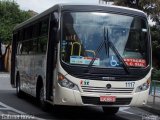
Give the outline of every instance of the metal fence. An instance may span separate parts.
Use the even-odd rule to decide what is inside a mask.
[[[150,95],[153,96],[153,104],[155,104],[155,100],[157,98],[155,97],[160,98],[160,81],[154,80],[152,80],[150,90]]]

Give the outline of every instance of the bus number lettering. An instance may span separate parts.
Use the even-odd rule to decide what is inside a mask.
[[[134,88],[135,82],[126,82],[126,87],[129,88]]]

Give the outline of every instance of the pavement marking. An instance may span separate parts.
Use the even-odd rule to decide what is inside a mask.
[[[142,115],[136,114],[132,112],[126,111],[132,107],[120,107],[120,111],[125,113],[130,114],[135,116],[142,117]]]
[[[8,110],[8,108],[0,108],[0,110]]]
[[[120,111],[128,114],[131,114],[136,115],[134,113],[127,111],[125,110],[127,110],[131,107],[120,107]]]
[[[27,113],[20,111],[16,109],[5,104],[1,102],[0,101],[0,106],[3,106],[5,108],[0,108],[0,110],[8,110],[15,112],[21,115],[29,115]],[[45,119],[37,117],[36,118],[33,114],[34,118],[34,119],[41,120],[45,120]],[[0,115],[2,115],[1,113]],[[0,111],[0,112],[1,112],[2,111]]]
[[[0,105],[0,108],[5,108],[5,107]]]
[[[0,105],[5,107],[5,109],[11,110],[16,112],[20,114],[27,114],[23,112],[9,106],[1,102],[0,101]]]
[[[138,117],[143,117],[143,115],[146,115],[151,114],[151,113],[147,111],[143,112],[143,114],[138,112],[139,113],[134,113],[127,111],[126,110],[130,108],[133,108],[131,107],[122,107],[121,106],[120,111],[128,114],[131,114]],[[139,107],[139,109],[140,109],[140,108]]]

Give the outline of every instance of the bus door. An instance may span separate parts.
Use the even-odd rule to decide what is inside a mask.
[[[46,98],[47,100],[51,100],[52,101],[54,96],[52,95],[54,95],[53,90],[54,90],[53,85],[54,87],[54,81],[56,77],[56,72],[57,56],[57,41],[58,37],[57,39],[58,24],[59,20],[58,19],[58,12],[53,12],[50,17],[50,21],[49,34],[48,51],[47,56],[47,64],[46,79]]]

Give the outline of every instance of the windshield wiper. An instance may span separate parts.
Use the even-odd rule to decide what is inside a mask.
[[[104,39],[98,47],[95,52],[95,56],[94,57],[90,62],[87,68],[87,70],[86,68],[84,72],[89,72],[90,69],[97,57],[97,55],[100,51],[102,48],[104,44],[105,46],[105,48],[107,57],[109,57],[109,46],[105,41],[106,39],[109,40],[106,37],[105,32],[106,34],[105,29],[104,27]],[[109,36],[107,35],[107,37]],[[107,33],[108,34],[108,31]]]
[[[109,45],[108,42],[109,44],[108,32],[108,28],[107,31],[107,37],[106,35],[105,26],[104,28],[104,36],[105,48],[106,54],[108,59],[109,57]]]
[[[112,42],[111,43],[108,37],[108,28],[107,31],[107,37],[106,35],[106,31],[104,26],[104,39],[97,49],[96,48],[95,54],[96,52],[96,56],[94,56],[94,57],[90,62],[86,70],[84,71],[87,72],[88,72],[96,59],[97,55],[100,51],[102,48],[104,44],[105,46],[106,54],[109,59],[109,46],[111,48],[116,55],[120,62],[121,60],[122,64],[122,65],[124,69],[127,73],[129,73],[129,69],[126,64],[122,57],[121,56],[116,48]]]
[[[105,48],[108,48],[108,49],[106,49],[106,54],[108,54],[109,57],[109,46],[105,44],[105,39],[106,39],[106,36],[105,36],[105,29],[104,29],[104,40],[101,42],[101,44],[98,46],[98,48],[96,49],[96,51],[95,51],[96,54],[95,55],[94,58],[92,58],[92,60],[90,62],[86,70],[86,68],[84,72],[87,72],[88,73],[95,60],[96,60],[97,56],[99,54],[100,51],[103,48],[103,45],[105,44]],[[108,50],[108,51],[107,51]]]
[[[112,49],[116,56],[117,56],[118,60],[122,62],[122,65],[124,69],[126,72],[127,73],[129,74],[129,69],[124,60],[123,59],[114,45],[109,39],[108,36],[108,28],[107,31],[107,40],[105,36],[104,38],[106,39],[104,39],[105,43],[106,44]],[[104,28],[104,33],[105,31],[105,26]],[[106,35],[106,33],[103,34]]]
[[[93,57],[89,64],[87,68],[87,70],[86,68],[84,72],[88,72],[91,67],[92,66],[94,62],[97,57],[98,52],[99,53],[103,46],[105,41],[102,41],[98,48],[96,49],[94,59]]]
[[[125,62],[121,56],[118,51],[115,47],[113,43],[109,41],[109,45],[110,47],[116,55],[118,59],[118,60],[122,62],[122,65],[125,71],[129,74],[129,69]]]

